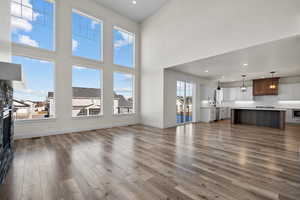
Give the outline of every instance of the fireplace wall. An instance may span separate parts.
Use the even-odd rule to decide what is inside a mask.
[[[4,183],[6,175],[12,162],[13,154],[13,138],[14,134],[13,127],[12,110],[13,108],[12,104],[13,98],[13,90],[11,85],[11,81],[8,81],[0,80],[0,184]]]

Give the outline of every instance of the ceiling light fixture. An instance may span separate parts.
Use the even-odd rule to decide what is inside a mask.
[[[132,3],[133,4],[135,4],[133,5],[137,4],[137,1],[135,0],[133,0]]]
[[[273,74],[272,75],[272,82],[270,86],[268,87],[271,89],[276,89],[276,86],[274,82],[274,74],[277,72],[273,71],[269,73]]]
[[[248,66],[248,64],[246,63],[244,64],[242,65],[244,66]]]
[[[218,85],[217,90],[221,90],[220,81],[218,81]]]
[[[205,69],[205,73],[208,73],[210,71],[206,70]]]
[[[242,75],[243,81],[243,83],[240,89],[241,89],[241,92],[246,92],[247,91],[247,87],[245,85],[245,81],[246,75]]]

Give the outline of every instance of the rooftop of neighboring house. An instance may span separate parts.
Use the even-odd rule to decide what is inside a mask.
[[[99,98],[100,95],[101,97],[101,89],[89,88],[73,87],[73,98],[83,99],[90,98]],[[122,95],[117,95],[115,92],[114,95],[114,99],[119,101],[118,104],[119,107],[131,107],[132,105],[132,100],[130,97],[128,100]],[[53,92],[48,92],[48,98],[53,98],[54,94]],[[86,104],[85,106],[87,106]]]

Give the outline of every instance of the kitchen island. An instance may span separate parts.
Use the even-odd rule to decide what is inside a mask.
[[[284,130],[285,129],[286,117],[286,109],[274,108],[232,108],[231,111],[231,123],[234,124],[243,124],[261,126],[276,128]]]

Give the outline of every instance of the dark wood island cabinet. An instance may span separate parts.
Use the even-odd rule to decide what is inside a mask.
[[[276,128],[284,130],[285,129],[286,119],[286,110],[284,109],[271,109],[251,108],[232,108],[231,111],[231,123],[234,124],[243,124],[261,126]]]

